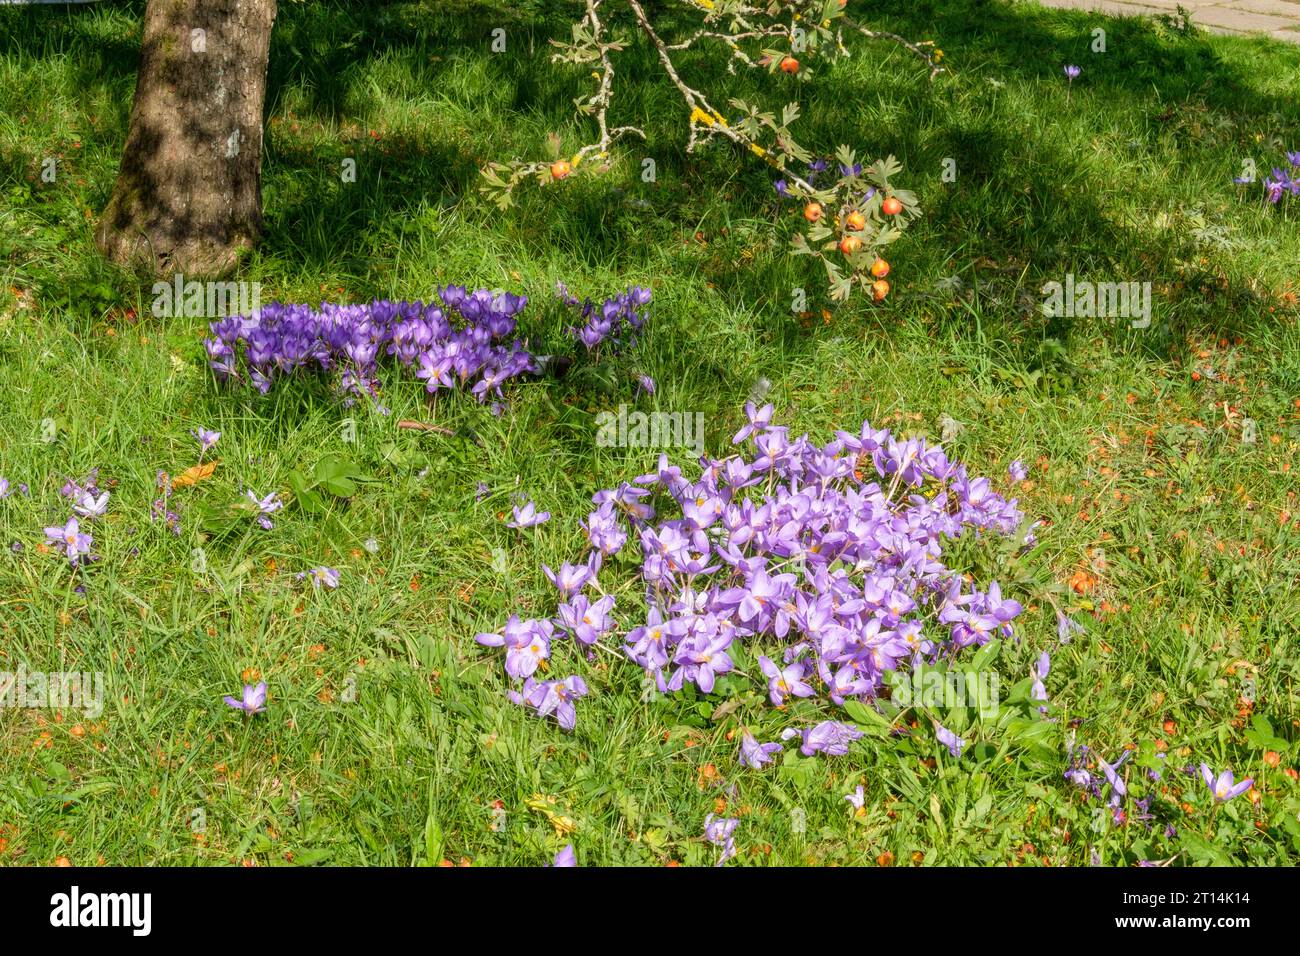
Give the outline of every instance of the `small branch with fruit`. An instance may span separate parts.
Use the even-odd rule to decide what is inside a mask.
[[[606,169],[612,144],[627,137],[647,138],[643,128],[631,125],[610,127],[609,116],[615,93],[613,56],[626,46],[615,37],[608,9],[626,4],[636,29],[648,40],[665,75],[681,96],[688,115],[687,154],[709,139],[723,139],[763,160],[780,174],[778,193],[804,200],[806,228],[794,238],[794,252],[820,257],[826,269],[832,299],[843,301],[859,285],[878,302],[889,294],[888,264],[878,255],[920,212],[914,195],[889,183],[902,169],[892,155],[862,170],[848,147],[841,146],[836,157],[842,174],[831,186],[817,186],[816,175],[827,167],[796,141],[789,129],[801,112],[796,102],[785,105],[778,114],[734,98],[729,99],[730,120],[705,92],[686,83],[673,55],[714,42],[727,49],[729,73],[739,65],[791,76],[812,74],[798,57],[833,59],[849,55],[843,41],[845,31],[900,44],[926,62],[931,80],[940,73],[942,53],[930,41],[914,42],[892,33],[869,29],[844,15],[845,0],[775,0],[760,7],[738,0],[684,0],[691,9],[704,15],[700,28],[671,42],[651,20],[640,0],[585,0],[585,14],[573,28],[572,42],[553,41],[553,62],[592,68],[596,91],[574,101],[579,113],[595,118],[597,138],[566,157],[559,136],[549,136],[550,158],[542,161],[489,164],[483,171],[483,191],[502,208],[512,205],[514,189],[530,179],[545,186],[568,178],[580,169]],[[807,164],[807,174],[794,171],[799,164]]]
[[[899,238],[908,223],[918,217],[920,212],[916,197],[910,191],[893,188],[889,179],[903,169],[892,155],[863,169],[849,147],[841,147],[836,157],[839,176],[829,187],[822,189],[786,188],[786,195],[804,201],[803,216],[809,225],[804,232],[796,234],[792,246],[794,253],[818,257],[826,269],[832,299],[842,301],[848,298],[855,285],[861,286],[877,303],[886,298],[891,289],[887,276],[891,267],[881,255],[885,247]]]

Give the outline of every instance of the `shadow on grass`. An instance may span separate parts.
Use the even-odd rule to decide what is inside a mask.
[[[480,169],[488,160],[541,155],[543,144],[517,127],[575,130],[572,97],[589,91],[578,70],[548,67],[549,37],[566,37],[578,5],[536,0],[502,8],[481,3],[335,2],[281,5],[272,46],[267,112],[274,115],[291,97],[295,116],[323,123],[356,121],[359,106],[386,94],[372,68],[453,100],[482,123],[458,132],[434,126],[309,146],[286,131],[268,134],[265,161],[267,233],[260,255],[323,273],[364,274],[378,255],[376,235],[391,233],[428,203],[461,204],[461,213],[491,232],[576,260],[641,272],[673,268],[684,236],[701,227],[713,238],[737,220],[773,220],[779,213],[768,171],[724,149],[683,157],[685,121],[679,97],[656,67],[652,50],[629,28],[630,47],[623,58],[619,114],[645,126],[662,185],[617,176],[524,197],[503,226],[477,197]],[[1265,93],[1241,67],[1218,56],[1206,37],[1156,29],[1148,22],[1068,15],[995,0],[882,0],[863,16],[873,25],[938,42],[959,73],[930,84],[909,53],[888,43],[869,44],[874,101],[917,121],[878,125],[870,108],[848,109],[833,68],[824,80],[801,85],[806,143],[826,153],[842,142],[860,144],[874,156],[893,152],[933,188],[921,191],[927,215],[901,247],[936,269],[958,253],[1019,263],[1030,278],[1102,270],[1171,282],[1174,250],[1157,248],[1139,231],[1118,225],[1103,206],[1107,183],[1087,180],[1070,153],[1048,149],[1026,118],[990,102],[986,108],[956,107],[953,100],[992,74],[1008,85],[1059,82],[1062,63],[1085,64],[1079,90],[1101,95],[1110,111],[1148,116],[1148,145],[1174,134],[1163,124],[1183,104],[1231,114],[1240,122],[1277,116],[1294,125],[1297,102]],[[0,11],[15,29],[0,31],[0,55],[73,58],[85,87],[120,82],[134,71],[137,54],[124,25],[144,7],[139,0],[110,10],[47,8]],[[702,271],[721,295],[790,313],[785,303],[791,283],[817,283],[816,271],[772,260],[765,268],[735,269],[737,248],[720,239],[711,256],[689,255],[678,264]],[[694,83],[771,103],[791,95],[779,77],[728,76],[721,58],[700,53],[681,58]],[[932,174],[946,156],[961,156],[963,190],[941,189]],[[793,349],[805,338],[790,318],[777,318],[772,329]],[[1105,57],[1089,53],[1092,25],[1108,29]],[[337,171],[343,159],[357,158],[357,183],[342,185]],[[490,51],[492,30],[506,30],[506,53]],[[653,4],[653,17],[677,16],[676,8]],[[1197,308],[1187,315],[1197,320],[1215,310]]]

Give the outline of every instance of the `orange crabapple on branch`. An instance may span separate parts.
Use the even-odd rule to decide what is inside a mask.
[[[717,49],[732,76],[741,68],[767,71],[779,88],[793,89],[813,75],[812,65],[849,56],[848,42],[856,38],[888,41],[902,46],[923,63],[931,79],[945,71],[939,64],[944,54],[929,41],[912,41],[893,33],[872,30],[849,16],[847,0],[661,0],[652,19],[642,0],[582,0],[583,16],[573,27],[570,41],[552,40],[552,63],[569,64],[589,74],[595,89],[575,99],[577,113],[595,125],[595,139],[574,150],[555,133],[548,135],[548,159],[535,161],[492,162],[483,171],[482,191],[503,210],[512,204],[515,189],[530,181],[545,186],[610,168],[612,146],[625,139],[647,140],[645,131],[635,124],[616,125],[611,118],[616,90],[618,55],[632,45],[648,45],[659,69],[680,96],[688,130],[686,153],[710,141],[724,142],[765,162],[779,174],[778,195],[801,201],[804,224],[794,237],[791,251],[820,258],[826,270],[831,298],[842,302],[858,286],[878,303],[889,293],[888,264],[879,255],[921,213],[915,195],[890,183],[903,169],[892,155],[863,168],[847,145],[838,147],[833,166],[796,141],[789,128],[801,114],[797,102],[773,111],[734,97],[715,99],[716,94],[694,87],[680,66],[686,52]],[[838,169],[839,179],[819,182],[822,173]]]

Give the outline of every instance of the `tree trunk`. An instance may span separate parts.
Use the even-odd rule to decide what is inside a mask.
[[[113,193],[95,234],[98,247],[114,262],[150,270],[154,275],[220,276],[234,269],[240,253],[257,242],[262,226],[260,178],[264,94],[271,32],[277,10],[276,0],[149,0],[146,8],[142,52],[129,129]]]

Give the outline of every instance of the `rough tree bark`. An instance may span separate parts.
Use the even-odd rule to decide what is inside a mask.
[[[219,276],[232,270],[241,251],[256,243],[262,227],[260,173],[265,85],[271,32],[277,10],[276,0],[149,0],[145,14],[141,60],[127,137],[114,190],[95,234],[98,247],[114,262],[150,270],[156,275]]]

